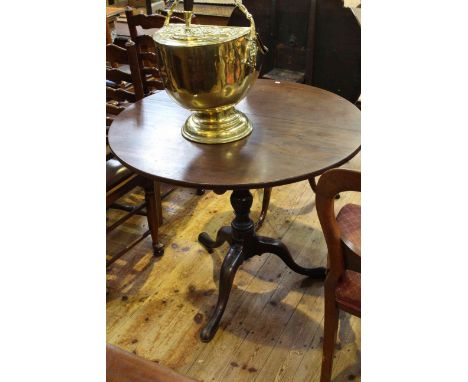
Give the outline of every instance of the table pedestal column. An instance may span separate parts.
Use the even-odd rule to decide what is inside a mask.
[[[289,268],[296,272],[313,278],[324,279],[326,272],[325,268],[306,268],[302,267],[295,262],[287,248],[281,241],[256,235],[254,228],[254,222],[250,219],[249,215],[253,200],[252,195],[249,190],[236,190],[232,192],[230,200],[235,213],[235,217],[230,226],[223,227],[217,232],[216,240],[212,240],[207,233],[201,233],[198,239],[201,244],[205,246],[210,253],[216,248],[220,246],[227,241],[230,245],[228,252],[222,264],[219,281],[219,294],[217,303],[213,313],[208,322],[201,332],[200,336],[202,341],[208,342],[214,337],[227,304],[233,281],[237,270],[244,260],[248,259],[256,255],[261,255],[264,253],[271,253],[281,258]]]

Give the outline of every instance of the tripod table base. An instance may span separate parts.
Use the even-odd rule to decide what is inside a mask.
[[[214,337],[227,304],[235,275],[242,262],[254,256],[266,253],[271,253],[281,258],[287,266],[297,273],[317,279],[324,280],[326,272],[325,268],[304,268],[296,263],[285,245],[279,240],[255,235],[254,222],[249,218],[250,209],[253,199],[249,190],[234,190],[231,196],[231,204],[234,209],[235,217],[230,226],[226,226],[219,229],[215,241],[211,239],[207,233],[201,233],[198,238],[199,242],[211,253],[214,249],[227,242],[231,245],[222,264],[219,281],[219,292],[217,304],[208,322],[199,335],[202,341],[208,342]]]

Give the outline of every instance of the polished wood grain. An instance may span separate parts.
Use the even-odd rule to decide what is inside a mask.
[[[281,185],[311,178],[348,161],[360,150],[360,110],[348,101],[332,93],[313,87],[294,83],[257,80],[249,94],[238,106],[252,121],[254,128],[251,135],[240,141],[219,145],[207,145],[190,142],[181,136],[181,128],[190,112],[180,107],[164,92],[160,92],[130,106],[117,117],[109,131],[109,142],[111,149],[124,164],[141,174],[170,183],[192,187],[202,187],[206,189],[253,189]]]

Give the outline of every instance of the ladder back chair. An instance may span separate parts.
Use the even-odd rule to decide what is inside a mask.
[[[139,237],[111,258],[106,264],[110,265],[149,235],[151,235],[154,256],[159,256],[163,254],[163,247],[158,240],[158,229],[162,219],[160,184],[152,181],[132,172],[113,157],[108,146],[106,144],[106,209],[113,208],[127,211],[127,213],[105,229],[108,234],[136,214],[146,215],[148,222],[149,229]],[[111,125],[114,116],[119,114],[129,104],[142,99],[144,95],[143,88],[138,62],[135,43],[128,41],[125,49],[109,43],[106,47],[106,104],[106,123],[107,127]],[[142,187],[145,191],[145,201],[134,207],[120,205],[116,201],[137,187]],[[146,207],[146,214],[142,212]],[[117,63],[123,66],[116,67]]]
[[[130,42],[123,48],[113,44],[106,44],[106,131],[107,131],[115,116],[119,114],[130,103],[136,102],[144,96],[141,77],[136,56],[136,49],[135,44]],[[106,159],[112,158],[112,153],[106,143]]]
[[[333,358],[338,326],[339,310],[343,310],[353,315],[361,317],[361,276],[360,272],[361,252],[361,210],[359,205],[351,204],[345,205],[335,218],[334,201],[338,193],[349,191],[361,192],[361,173],[357,171],[338,169],[334,169],[323,174],[318,182],[316,194],[316,208],[328,249],[327,264],[327,274],[324,285],[325,305],[323,352],[320,382],[330,382],[332,373]]]
[[[125,13],[130,34],[131,39],[136,45],[136,49],[141,76],[143,85],[143,89],[145,96],[165,88],[160,78],[156,53],[156,47],[153,38],[148,34],[140,34],[138,28],[145,30],[149,30],[154,29],[154,31],[163,27],[166,17],[159,14],[152,14],[148,15],[142,14],[134,14],[134,10],[130,7],[126,7]],[[172,16],[170,20],[173,23],[186,23],[180,17]],[[197,189],[196,192],[199,196],[204,194],[204,189]]]
[[[165,89],[160,78],[158,69],[155,44],[151,35],[147,34],[139,34],[138,27],[144,30],[159,29],[164,26],[165,16],[158,14],[144,15],[146,14],[134,14],[132,7],[127,7],[125,13],[130,34],[131,39],[136,45],[139,65],[142,76],[144,91],[146,95],[150,94],[152,90],[160,90]],[[184,23],[184,20],[175,16],[171,16],[171,23]]]

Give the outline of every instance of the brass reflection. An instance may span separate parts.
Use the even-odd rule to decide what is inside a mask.
[[[193,112],[182,128],[182,135],[192,141],[211,144],[231,142],[244,138],[252,132],[252,125],[246,115],[236,109],[235,105],[245,97],[258,75],[257,60],[257,51],[266,49],[258,42],[252,17],[241,4],[237,4],[245,10],[251,23],[251,27],[233,27],[197,25],[169,24],[170,12],[163,28],[153,36],[156,43],[161,76],[167,92],[177,103]]]

